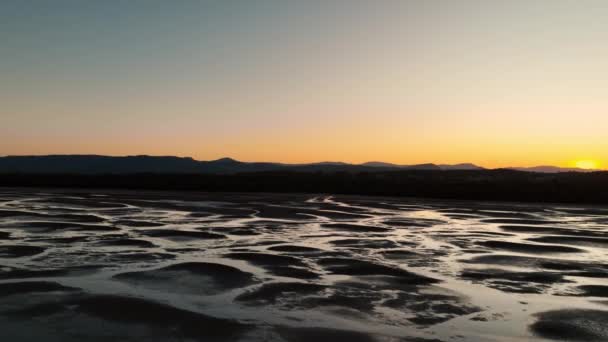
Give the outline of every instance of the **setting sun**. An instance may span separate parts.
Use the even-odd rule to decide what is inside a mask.
[[[585,169],[597,169],[599,168],[599,164],[597,161],[591,160],[580,160],[575,162],[575,166],[578,168]]]

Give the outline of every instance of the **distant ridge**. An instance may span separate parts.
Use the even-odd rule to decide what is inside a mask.
[[[451,165],[442,164],[438,166],[444,170],[485,170],[485,168],[476,165],[471,163],[463,163],[459,164]]]
[[[224,158],[208,161],[198,161],[189,157],[136,155],[132,156],[75,155],[48,155],[44,156],[12,156],[0,157],[0,173],[60,173],[83,174],[118,174],[141,173],[227,174],[272,171],[327,172],[373,172],[397,170],[425,170],[429,171],[476,170],[485,170],[484,168],[470,163],[465,163],[452,165],[446,164],[437,165],[432,163],[412,165],[401,165],[375,161],[368,162],[361,164],[352,164],[341,162],[324,162],[304,164],[289,164],[266,162],[243,162],[230,158]],[[507,168],[512,170],[547,173],[568,172],[589,172],[590,170],[563,168],[548,166],[540,166],[529,168]]]
[[[367,162],[359,165],[370,167],[383,168],[409,169],[428,170],[442,170],[442,167],[438,165],[430,163],[413,165],[401,165],[375,161]]]

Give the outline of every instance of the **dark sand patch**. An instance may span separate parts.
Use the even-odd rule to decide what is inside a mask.
[[[296,226],[302,224],[302,222],[296,221],[292,221],[281,219],[282,220],[261,219],[257,219],[252,221],[248,221],[247,224],[257,228],[258,227],[272,228],[276,228],[288,226],[291,227]]]
[[[513,224],[518,225],[516,224],[525,225],[538,225],[559,224],[564,222],[552,221],[548,220],[530,219],[485,219],[480,221],[485,223],[500,224],[507,224],[505,225]]]
[[[487,217],[495,218],[500,219],[534,219],[536,216],[532,214],[514,211],[497,211],[479,210],[475,210],[474,213]]]
[[[433,234],[428,236],[432,237],[434,240],[441,241],[452,245],[448,248],[454,248],[453,245],[461,249],[467,249],[474,248],[475,241],[479,240],[480,237],[485,238],[485,236],[472,236],[464,234]]]
[[[312,205],[303,206],[302,203],[292,202],[292,203],[281,206],[269,204],[262,208],[256,207],[261,212],[255,216],[261,217],[265,217],[287,219],[310,219],[314,216],[319,216],[334,220],[351,220],[371,217],[372,216],[367,214],[369,210],[351,207],[344,207],[326,203],[315,203]]]
[[[279,219],[296,220],[309,220],[311,217],[305,213],[307,210],[300,208],[293,208],[281,206],[277,206],[267,205],[269,206],[257,207],[252,209],[257,210],[256,217],[263,218]]]
[[[308,280],[321,278],[319,274],[308,269],[302,268],[293,267],[285,266],[267,266],[263,267],[272,274],[276,276],[286,277],[300,279],[306,279]]]
[[[334,284],[340,287],[345,286],[377,291],[380,290],[390,290],[413,291],[418,291],[419,287],[418,284],[409,284],[404,282],[399,277],[383,275],[360,275],[352,276],[347,279],[338,281]]]
[[[529,244],[504,241],[490,240],[488,241],[477,242],[477,244],[483,246],[488,247],[494,249],[506,250],[514,252],[526,253],[531,254],[540,254],[563,253],[580,253],[585,251],[577,248],[558,245],[534,244]]]
[[[26,231],[30,231],[45,233],[52,233],[58,231],[90,231],[95,232],[116,231],[121,230],[117,228],[109,226],[102,225],[86,224],[62,222],[42,222],[39,221],[35,222],[24,222],[14,223],[8,228],[19,229]]]
[[[387,240],[383,239],[382,240],[376,239],[343,239],[341,240],[333,240],[328,242],[331,244],[340,247],[362,248],[369,249],[396,248],[401,245],[391,240]]]
[[[368,261],[355,259],[343,258],[323,258],[317,262],[331,273],[338,274],[355,276],[372,275],[379,275],[392,276],[397,278],[404,283],[412,285],[417,284],[431,284],[438,281],[435,279],[420,275],[395,267],[380,264]]]
[[[391,230],[383,227],[376,226],[362,225],[355,224],[337,223],[335,224],[322,224],[321,226],[324,228],[330,229],[338,231],[355,232],[360,232],[364,233],[373,232],[386,232]]]
[[[233,252],[225,255],[226,257],[239,260],[243,260],[255,265],[263,268],[272,274],[277,276],[301,279],[316,279],[320,277],[320,275],[306,267],[306,264],[300,259],[289,256],[270,254],[243,252]]]
[[[461,273],[462,278],[471,280],[482,281],[485,285],[505,292],[524,293],[542,293],[551,287],[551,285],[558,283],[563,283],[570,282],[563,278],[563,274],[552,272],[516,272],[499,269],[483,269],[479,270],[466,270]]]
[[[39,216],[35,213],[27,212],[28,211],[12,210],[0,210],[0,218],[16,217],[23,216],[27,217],[31,216],[36,217],[34,216]]]
[[[321,203],[315,203],[316,210],[317,209],[321,210],[340,211],[346,211],[359,214],[369,214],[371,211],[367,208],[362,208],[354,206],[344,206],[336,203],[332,203],[325,202]]]
[[[481,311],[481,309],[471,304],[467,298],[453,291],[429,285],[409,284],[397,277],[389,276],[354,276],[348,280],[338,281],[331,288],[328,296],[319,298],[315,297],[308,297],[303,303],[313,303],[318,305],[335,306],[351,309],[357,312],[376,317],[380,322],[387,318],[379,314],[377,308],[383,306],[405,313],[409,316],[408,321],[418,325],[431,325],[443,322],[459,316]]]
[[[608,278],[608,264],[572,260],[568,260],[531,257],[511,255],[483,255],[474,257],[468,260],[461,260],[465,263],[479,264],[498,265],[513,266],[529,268],[537,268],[560,271],[563,275],[583,277],[600,278]]]
[[[444,256],[449,255],[449,248],[445,247],[441,249],[416,249],[415,252],[420,256],[415,258],[406,258],[405,253],[400,255],[404,258],[398,259],[398,253],[394,255],[396,261],[402,261],[406,263],[410,267],[430,267],[435,268],[443,262],[439,258]],[[384,257],[390,260],[392,258],[387,258],[386,255]]]
[[[95,273],[101,266],[96,265],[92,266],[68,267],[60,269],[55,269],[35,270],[5,266],[0,266],[0,279],[4,280],[9,279],[32,278],[45,278],[69,276],[77,276]]]
[[[76,249],[55,250],[51,250],[43,255],[31,259],[32,261],[42,263],[54,267],[78,267],[84,265],[92,267],[102,265],[116,267],[122,265],[138,263],[154,263],[173,259],[177,256],[168,253],[152,252],[145,252],[141,250],[131,250],[127,249],[112,251],[102,249],[86,248],[74,248]]]
[[[278,246],[273,246],[268,248],[268,250],[274,251],[291,253],[298,254],[305,254],[323,252],[320,249],[311,247],[294,245],[282,245]]]
[[[128,207],[126,208],[114,208],[98,210],[97,213],[99,214],[111,216],[118,216],[133,215],[142,213],[144,211],[140,208]]]
[[[96,296],[77,296],[73,298],[66,298],[62,301],[47,302],[12,311],[6,314],[12,319],[31,319],[31,317],[44,317],[49,322],[61,325],[62,321],[82,322],[87,319],[83,315],[103,320],[107,323],[98,322],[92,326],[91,331],[86,331],[82,338],[105,336],[99,329],[117,329],[112,331],[113,339],[124,340],[140,340],[139,338],[158,340],[171,340],[178,336],[189,340],[202,341],[224,342],[238,340],[250,327],[232,320],[216,318],[143,299],[108,295],[98,295]],[[55,329],[54,334],[69,336],[66,332]],[[108,326],[107,322],[117,323],[121,326]],[[139,329],[133,330],[137,326],[146,327],[145,332]],[[126,328],[125,324],[129,324],[130,328]],[[144,334],[138,338],[137,334]]]
[[[229,253],[224,256],[232,259],[243,260],[259,266],[306,266],[306,264],[300,259],[289,256],[260,253],[238,252],[234,253]]]
[[[154,222],[145,221],[139,220],[119,220],[112,223],[119,225],[130,227],[157,227],[162,226],[165,224]]]
[[[131,251],[119,251],[121,252],[109,253],[105,253],[107,257],[105,258],[100,258],[100,260],[96,260],[93,258],[94,261],[112,262],[120,262],[125,264],[143,262],[147,263],[156,262],[174,259],[177,257],[173,254],[165,253],[154,253]]]
[[[608,209],[594,208],[559,208],[559,211],[571,214],[578,215],[583,215],[604,216],[608,216]]]
[[[472,231],[469,233],[476,234],[479,236],[499,236],[510,237],[515,236],[515,234],[505,233],[489,231]]]
[[[96,243],[96,245],[103,246],[125,246],[145,248],[153,248],[157,246],[149,241],[144,240],[128,238],[116,238],[118,239],[103,240]]]
[[[95,215],[79,214],[48,214],[31,211],[7,210],[0,210],[0,217],[21,218],[49,221],[56,222],[67,222],[90,223],[101,223],[106,221],[103,218]]]
[[[217,207],[208,207],[204,208],[204,211],[196,211],[202,208],[197,208],[190,213],[189,212],[189,216],[199,218],[203,217],[207,217],[216,215],[220,215],[224,218],[244,218],[251,217],[256,213],[254,209],[245,208],[223,207],[215,206]],[[189,210],[186,208],[180,207],[180,210]]]
[[[114,227],[102,225],[86,224],[63,222],[45,222],[38,221],[34,222],[23,222],[13,223],[7,228],[44,233],[51,233],[59,231],[90,231],[94,232],[117,231],[120,229]]]
[[[248,239],[233,243],[231,250],[237,252],[235,251],[245,250],[249,251],[248,247],[258,248],[265,246],[269,246],[288,243],[287,241],[279,240],[265,240]]]
[[[240,236],[256,236],[262,234],[258,230],[252,227],[211,227],[207,228],[202,228],[199,230],[211,230],[212,232],[216,232],[224,234]]]
[[[480,264],[501,265],[523,267],[539,267],[542,263],[547,262],[552,262],[560,260],[558,259],[554,259],[540,258],[528,256],[523,256],[503,254],[495,254],[491,255],[474,256],[473,258],[465,260],[460,260],[464,263]]]
[[[608,237],[608,233],[606,232],[590,230],[584,230],[569,228],[564,228],[541,226],[516,226],[506,225],[504,226],[500,226],[501,229],[506,231],[513,232],[521,233],[542,234],[561,235],[576,236],[591,237],[595,236],[600,237]]]
[[[388,250],[386,251],[382,251],[380,254],[385,258],[392,260],[408,260],[423,257],[423,256],[418,253],[415,252],[410,250]]]
[[[368,316],[372,315],[379,302],[386,296],[382,293],[377,291],[372,291],[355,287],[342,286],[332,288],[331,294],[323,296],[310,296],[302,299],[298,306],[302,308],[313,310],[320,310],[327,311],[339,316],[352,317],[361,319],[369,318]]]
[[[312,215],[319,216],[334,220],[348,220],[363,219],[372,217],[371,215],[351,213],[339,210],[343,210],[346,208],[340,208],[338,211],[337,209],[331,210],[323,210],[323,209],[316,211],[307,211],[307,213]]]
[[[486,254],[487,252],[487,250],[483,249],[463,249],[462,251],[466,253],[473,254]]]
[[[234,289],[250,285],[256,282],[251,273],[244,272],[234,267],[220,264],[197,262],[191,262],[172,265],[164,268],[147,271],[123,273],[116,275],[113,278],[130,284],[135,286],[139,286],[156,290],[161,290],[180,293],[199,294],[215,294]]]
[[[177,230],[165,229],[152,229],[150,230],[140,231],[141,234],[147,236],[152,237],[156,237],[179,241],[183,240],[200,239],[222,239],[226,236],[219,234],[206,232],[196,231]]]
[[[472,208],[445,208],[436,210],[436,211],[444,214],[445,215],[471,215],[476,217],[497,218],[507,218],[528,219],[537,218],[533,214],[524,212],[508,210],[487,210]]]
[[[70,244],[89,241],[92,238],[89,236],[72,236],[70,237],[48,238],[40,238],[28,239],[27,241],[43,242],[48,243],[53,245],[60,244]]]
[[[449,214],[444,214],[445,217],[447,217],[451,219],[463,220],[472,219],[478,219],[482,217],[482,216],[477,215],[473,214],[451,214],[447,213]]]
[[[214,214],[210,212],[190,212],[192,213],[188,213],[188,217],[191,217],[196,219],[201,218],[206,218],[219,215],[219,212],[218,214]],[[227,218],[229,217],[224,217]]]
[[[408,228],[406,227],[415,228],[429,228],[439,224],[443,224],[446,222],[441,220],[429,219],[418,218],[412,219],[408,219],[404,218],[402,219],[391,219],[383,221],[383,223],[389,226],[393,226],[403,228]]]
[[[477,212],[477,210],[469,208],[454,208],[450,207],[448,208],[444,208],[436,209],[435,211],[439,213],[448,214],[454,213],[455,214],[471,214]]]
[[[29,294],[33,293],[52,292],[69,292],[80,291],[80,289],[71,287],[64,286],[60,284],[55,282],[43,281],[32,281],[30,282],[18,282],[6,283],[0,284],[0,297],[15,295]]]
[[[569,309],[565,310],[557,310],[540,313],[536,315],[538,320],[529,327],[536,334],[542,337],[556,340],[575,341],[604,341],[608,340],[608,311],[577,309]]]
[[[235,218],[243,218],[251,216],[254,212],[254,210],[249,208],[243,208],[225,207],[217,205],[206,206],[202,205],[195,205],[191,204],[192,199],[184,198],[186,197],[185,192],[181,192],[178,201],[164,199],[152,200],[153,198],[148,195],[146,196],[148,200],[127,200],[122,202],[128,204],[149,209],[170,210],[180,211],[186,213],[192,217],[205,217],[213,215],[220,215]],[[217,203],[214,198],[212,201]]]
[[[608,298],[608,286],[602,285],[582,285],[577,288],[583,292],[581,295],[587,297],[599,297]]]
[[[401,311],[410,311],[414,316],[408,319],[411,322],[418,325],[427,326],[442,323],[457,317],[482,311],[482,309],[471,304],[464,298],[453,294],[433,293],[426,293],[419,291],[410,291],[406,292],[399,292],[395,298],[385,301],[382,305]]]
[[[57,221],[70,221],[82,223],[101,223],[106,222],[104,218],[95,215],[81,214],[59,214],[55,215],[48,215],[48,217],[52,218]]]
[[[240,229],[238,230],[234,229],[236,230],[231,230],[225,233],[229,235],[246,236],[253,236],[260,235],[260,233],[252,230]]]
[[[283,297],[296,297],[320,292],[325,290],[328,286],[317,284],[294,282],[286,282],[284,283],[272,283],[264,284],[258,288],[244,293],[236,297],[236,300],[242,302],[246,302],[251,305],[259,305],[274,304]]]
[[[535,267],[556,270],[580,270],[589,267],[596,267],[608,270],[608,264],[585,262],[574,260],[566,260],[562,259],[525,256],[501,254],[497,254],[493,255],[488,255],[476,256],[468,260],[462,260],[463,263],[484,264],[501,265],[523,267]]]
[[[0,246],[0,258],[17,258],[22,257],[31,256],[43,253],[46,249],[42,247],[37,246],[15,245],[8,246]]]
[[[401,209],[399,205],[398,204],[382,203],[370,201],[359,200],[355,200],[349,199],[348,202],[352,205],[364,206],[369,208],[371,209],[394,210],[399,210]]]
[[[544,236],[540,237],[530,238],[528,240],[530,241],[548,243],[558,243],[562,244],[582,246],[602,248],[608,248],[608,238],[604,237],[594,237],[572,236]]]
[[[112,202],[108,202],[98,199],[90,198],[90,194],[86,193],[81,194],[82,198],[74,198],[58,197],[54,197],[52,200],[53,203],[62,204],[84,209],[105,209],[122,208],[126,208],[126,205],[124,204]]]

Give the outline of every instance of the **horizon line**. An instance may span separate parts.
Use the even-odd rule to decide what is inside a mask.
[[[69,153],[67,154],[55,153],[49,154],[40,154],[0,155],[0,158],[11,157],[56,157],[83,156],[120,158],[135,157],[179,158],[190,159],[199,162],[211,162],[225,160],[230,160],[242,163],[263,163],[289,165],[297,166],[299,165],[324,164],[343,164],[357,166],[365,166],[370,163],[381,163],[388,164],[387,167],[393,166],[400,167],[426,165],[449,166],[468,165],[481,168],[488,170],[509,169],[518,169],[553,168],[577,170],[590,172],[599,171],[608,171],[608,169],[599,168],[587,169],[574,166],[561,166],[546,164],[533,164],[530,166],[515,166],[493,167],[488,167],[472,162],[458,162],[454,163],[434,162],[426,162],[405,164],[392,162],[388,162],[380,160],[371,160],[364,162],[348,162],[336,160],[322,160],[310,162],[293,162],[242,160],[226,156],[217,158],[205,159],[198,159],[192,156],[178,155],[133,154],[126,154],[122,155],[90,153]]]

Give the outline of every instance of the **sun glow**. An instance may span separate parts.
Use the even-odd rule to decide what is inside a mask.
[[[579,160],[575,162],[575,165],[577,168],[590,170],[593,169],[597,169],[599,168],[599,164],[597,161],[591,160]]]

